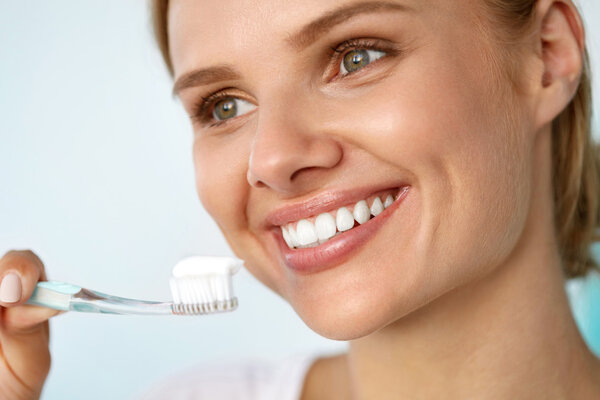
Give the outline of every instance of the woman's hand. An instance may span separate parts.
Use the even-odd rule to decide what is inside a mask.
[[[5,399],[26,400],[39,398],[50,367],[50,353],[48,348],[49,338],[49,330],[48,319],[61,311],[38,307],[24,304],[30,297],[38,281],[46,279],[43,263],[32,251],[9,251],[0,260],[0,398]]]

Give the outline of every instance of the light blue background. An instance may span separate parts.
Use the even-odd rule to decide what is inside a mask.
[[[44,259],[50,277],[115,294],[148,299],[169,299],[168,280],[171,267],[183,256],[191,254],[227,255],[231,254],[216,227],[201,206],[195,195],[191,157],[191,136],[187,117],[170,95],[171,84],[151,39],[146,3],[140,0],[36,1],[0,0],[0,254],[12,248],[32,248]],[[335,352],[344,349],[346,344],[323,339],[308,329],[288,305],[243,271],[234,280],[241,306],[235,313],[202,318],[132,317],[67,314],[52,320],[53,367],[42,399],[128,399],[160,377],[194,364],[209,364],[226,359],[257,357],[272,359],[307,351]],[[572,283],[577,320],[596,351],[600,351],[600,278],[596,282],[580,280]],[[583,5],[594,64],[600,68],[599,39],[600,4],[594,0],[584,0]]]

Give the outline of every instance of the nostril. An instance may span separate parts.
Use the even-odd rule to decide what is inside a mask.
[[[290,177],[290,181],[294,181],[297,176],[301,173],[305,173],[319,168],[320,167],[306,167],[295,171]]]
[[[257,188],[268,187],[280,192],[292,192],[298,189],[298,185],[310,182],[312,177],[321,176],[320,172],[331,169],[337,165],[342,157],[342,150],[340,145],[330,138],[293,131],[289,134],[274,134],[278,132],[286,132],[281,130],[267,129],[263,128],[255,135],[248,161],[247,180],[251,186]]]
[[[248,182],[250,186],[258,188],[264,187],[265,185],[263,182],[258,179],[258,177],[253,174],[251,170],[248,170],[247,173],[247,182]]]

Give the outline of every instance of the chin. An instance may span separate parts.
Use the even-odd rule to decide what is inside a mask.
[[[347,302],[344,304],[340,303],[331,303],[318,309],[304,310],[297,310],[299,315],[311,330],[324,337],[332,340],[347,341],[359,339],[370,335],[389,325],[398,321],[411,313],[416,307],[412,307],[400,306],[393,309],[369,304],[352,304],[352,302]]]
[[[452,293],[490,274],[495,269],[474,264],[465,262],[456,264],[437,264],[439,268],[432,270],[417,268],[400,276],[387,273],[388,279],[370,282],[366,276],[362,276],[358,279],[337,279],[338,285],[320,286],[317,291],[312,290],[293,292],[291,296],[285,296],[300,317],[311,330],[328,339],[344,341],[356,340],[370,335],[392,324],[401,325],[411,317],[447,299]],[[457,266],[462,265],[462,269]]]
[[[410,290],[416,286],[407,281],[399,285],[391,278],[388,286],[374,291],[368,282],[362,287],[345,282],[341,282],[339,287],[328,292],[319,291],[319,296],[311,295],[311,292],[297,293],[288,300],[296,312],[309,328],[323,337],[334,340],[346,341],[358,339],[369,335],[403,318],[420,307],[428,303],[435,298],[427,290]],[[430,285],[429,289],[434,290]]]
[[[390,323],[389,317],[380,311],[373,310],[369,307],[336,307],[329,305],[316,310],[312,310],[308,313],[298,313],[309,328],[321,336],[332,340],[347,341],[358,339],[369,335],[384,327]]]

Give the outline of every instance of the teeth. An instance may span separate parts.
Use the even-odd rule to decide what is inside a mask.
[[[294,245],[292,242],[287,229],[283,226],[281,226],[281,229],[284,240],[288,246],[289,248],[294,247]]]
[[[315,230],[315,226],[309,221],[305,219],[301,219],[297,224],[296,231],[298,239],[299,245],[303,246],[315,243],[319,240],[318,239],[317,234]]]
[[[288,227],[289,238],[291,243],[294,247],[297,247],[299,244],[298,235],[297,237],[296,229],[290,224]]]
[[[370,219],[370,211],[366,201],[365,200],[361,200],[354,206],[353,215],[354,219],[360,224],[362,224],[366,222]]]
[[[382,197],[375,197],[370,208],[366,200],[362,200],[356,203],[352,209],[352,213],[348,207],[340,207],[336,213],[330,212],[323,213],[314,218],[300,220],[296,223],[290,223],[286,226],[281,226],[282,236],[289,248],[304,248],[315,247],[342,233],[351,229],[355,226],[355,222],[362,225],[371,219],[371,215],[376,217],[392,204],[401,194],[396,195],[388,194],[382,203]]]
[[[337,211],[336,218],[336,224],[338,231],[342,232],[351,229],[354,225],[354,218],[352,214],[346,207],[342,207]]]
[[[390,206],[393,202],[394,200],[392,195],[388,195],[384,203],[384,207],[386,208]]]
[[[376,197],[371,206],[370,211],[373,216],[376,216],[380,214],[384,209],[384,207],[379,197]]]
[[[318,239],[321,241],[327,240],[335,235],[337,230],[336,223],[333,217],[328,213],[323,213],[318,216],[315,221],[315,226]]]

